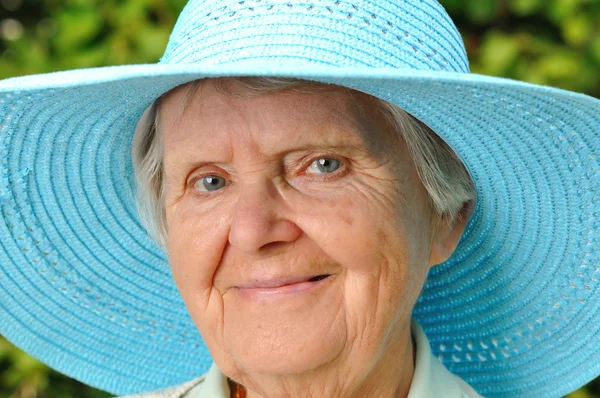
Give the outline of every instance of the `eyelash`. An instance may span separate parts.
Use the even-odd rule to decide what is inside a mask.
[[[305,176],[311,179],[325,181],[329,181],[336,178],[340,178],[340,174],[346,175],[347,171],[347,159],[330,155],[316,155],[318,156],[311,157],[309,161],[305,163],[301,170],[300,175]],[[340,168],[329,174],[322,174],[318,175],[305,173],[310,165],[317,160],[323,158],[332,159],[337,160],[340,164]],[[201,192],[196,190],[194,186],[198,181],[205,177],[214,176],[223,178],[227,181],[225,187],[231,185],[228,179],[217,172],[212,173],[208,172],[194,176],[188,183],[188,189],[191,189],[195,194],[204,196],[208,194],[213,195],[218,194],[221,190],[221,189],[211,192]]]

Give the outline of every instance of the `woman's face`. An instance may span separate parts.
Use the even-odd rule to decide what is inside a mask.
[[[161,104],[161,127],[164,138],[165,198],[168,229],[168,251],[174,278],[190,313],[221,371],[251,389],[286,379],[292,384],[306,377],[329,379],[321,388],[340,392],[376,370],[413,355],[410,340],[410,315],[430,265],[445,260],[448,231],[438,227],[440,238],[431,232],[431,210],[404,143],[380,118],[365,95],[338,88],[316,94],[285,92],[240,98],[216,91],[211,81],[205,81],[180,113],[188,85],[172,91]]]

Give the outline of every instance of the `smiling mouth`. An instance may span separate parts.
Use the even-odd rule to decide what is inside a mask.
[[[332,279],[332,274],[320,274],[313,277],[281,277],[267,278],[257,281],[245,283],[236,287],[238,292],[244,296],[259,299],[270,297],[271,298],[293,294],[298,294],[310,291],[326,284],[328,280]]]
[[[240,289],[270,289],[279,288],[292,285],[296,285],[304,283],[312,283],[321,281],[331,276],[331,274],[320,274],[313,277],[301,277],[283,276],[259,278],[255,280],[244,283],[237,286],[236,287]]]

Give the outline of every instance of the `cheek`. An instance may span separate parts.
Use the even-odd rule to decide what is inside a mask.
[[[365,355],[373,353],[372,347],[382,341],[392,327],[398,324],[404,324],[410,317],[412,306],[421,288],[413,270],[419,266],[420,257],[416,249],[418,245],[414,241],[420,239],[412,225],[414,215],[406,214],[412,211],[406,198],[399,192],[397,184],[387,183],[377,185],[360,182],[353,182],[338,191],[336,197],[307,202],[302,210],[301,228],[323,252],[340,266],[344,274],[343,301],[348,340],[352,341],[353,348]]]
[[[366,182],[354,181],[337,190],[335,195],[323,198],[305,200],[302,207],[298,212],[298,223],[305,233],[325,252],[347,270],[359,272],[372,272],[391,255],[396,259],[400,254],[396,251],[402,248],[406,234],[401,215],[400,203],[396,188],[390,184],[379,185],[376,189]]]
[[[212,281],[227,242],[228,230],[228,219],[225,213],[214,212],[204,213],[196,211],[179,211],[177,209],[167,214],[169,232],[168,251],[173,277],[185,300],[187,295],[196,295],[207,291],[212,288]],[[185,208],[185,204],[181,204],[180,208]]]

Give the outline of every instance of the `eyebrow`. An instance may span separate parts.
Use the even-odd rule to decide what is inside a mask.
[[[275,157],[280,157],[292,152],[305,151],[312,151],[335,152],[341,152],[349,154],[359,154],[365,156],[373,154],[366,145],[362,145],[358,143],[346,143],[342,144],[328,143],[323,144],[310,144],[302,145],[295,147],[291,149],[287,149],[279,152],[273,155]]]
[[[292,147],[270,154],[264,155],[271,159],[279,159],[284,158],[288,155],[295,152],[331,152],[349,155],[359,155],[363,157],[373,156],[373,152],[371,151],[365,146],[358,143],[349,143],[340,145],[332,143],[332,144],[327,143],[325,144],[306,144]],[[231,162],[229,161],[224,162],[220,160],[205,160],[197,159],[197,157],[190,156],[189,158],[185,157],[180,157],[178,163],[187,174],[189,170],[194,170],[205,165],[216,164],[227,164]]]

